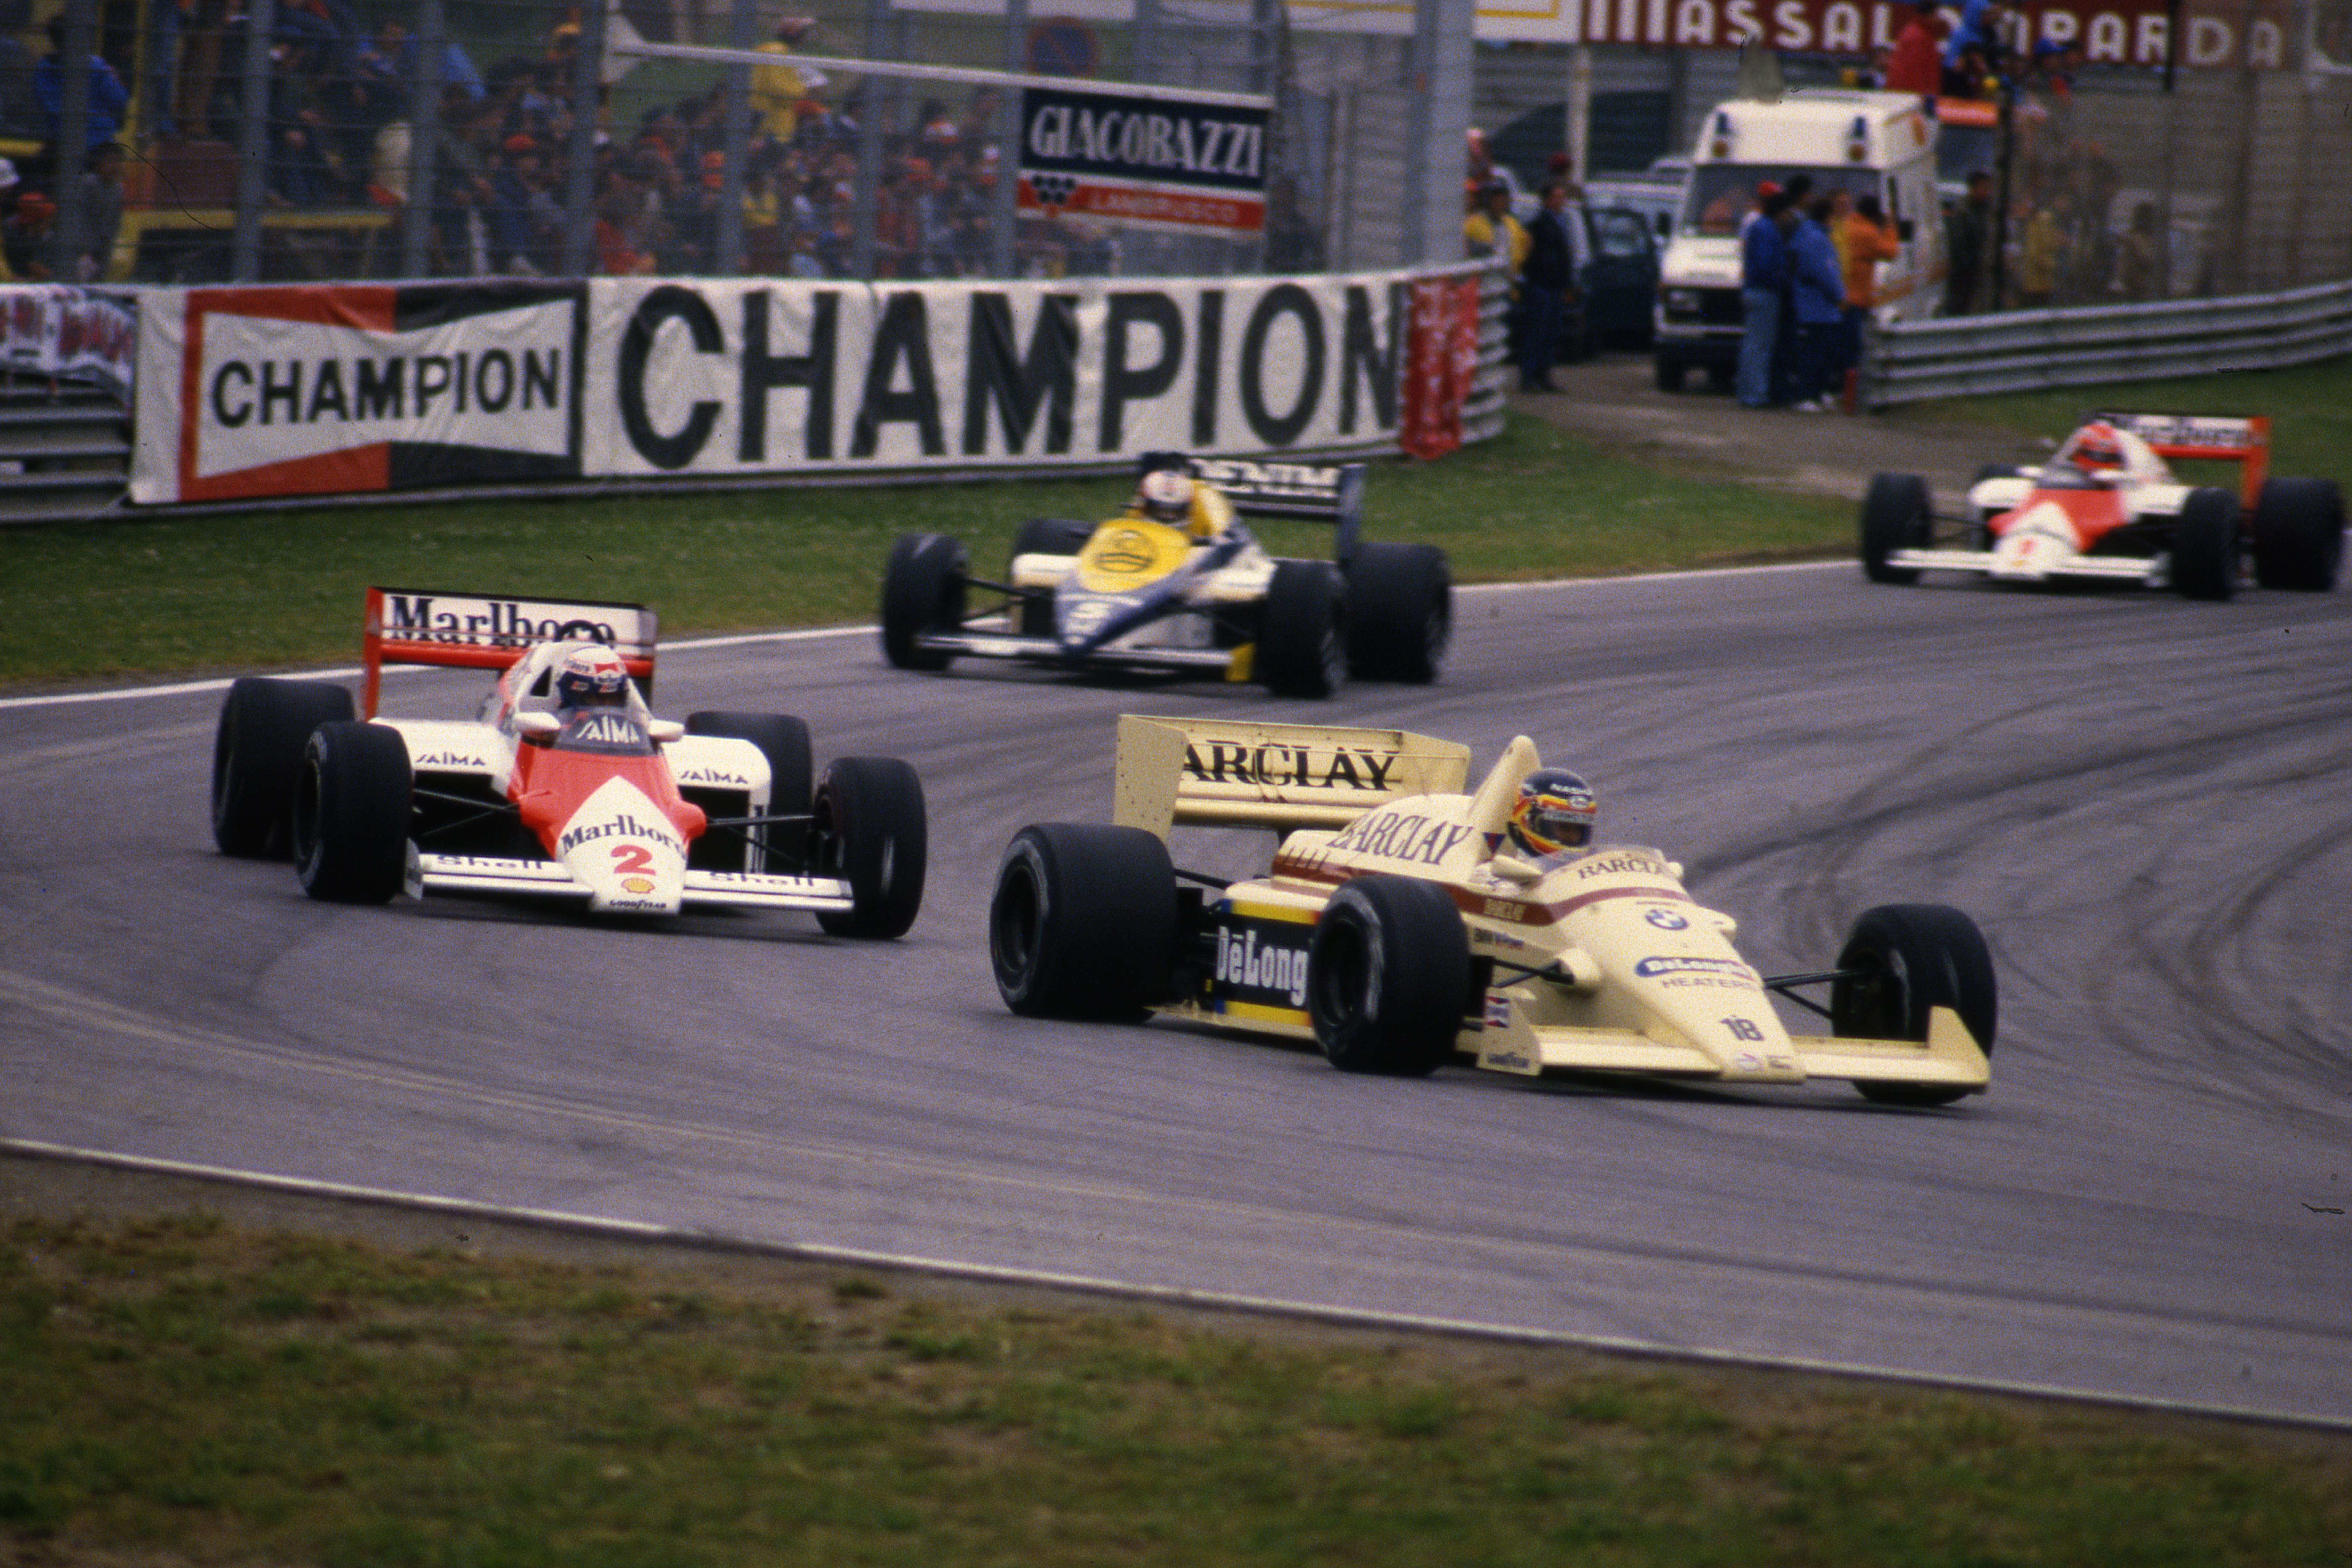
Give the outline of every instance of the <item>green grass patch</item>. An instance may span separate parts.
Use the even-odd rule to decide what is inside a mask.
[[[2036,392],[1940,400],[1900,407],[1887,417],[1936,425],[1971,422],[2025,435],[2062,440],[2092,410],[2142,411],[2231,416],[2267,416],[2273,421],[2271,474],[2352,480],[2352,356],[2287,368]]]
[[[78,1563],[160,1549],[202,1561],[427,1565],[1012,1564],[1686,1565],[2259,1565],[2341,1563],[2352,1530],[2352,1445],[2305,1436],[1822,1380],[1779,1380],[1437,1341],[1252,1339],[1121,1312],[912,1300],[870,1279],[731,1274],[726,1286],[664,1274],[413,1253],[233,1229],[194,1215],[124,1226],[16,1221],[0,1243],[0,1542],[14,1560]]]
[[[999,570],[1018,523],[1030,516],[1098,518],[1118,510],[1129,487],[1097,479],[852,489],[768,490],[437,505],[353,506],[0,530],[0,681],[70,680],[132,675],[257,669],[357,659],[362,594],[370,584],[646,602],[660,611],[665,636],[868,621],[890,540],[908,530],[950,533],[967,542],[979,571]],[[1850,507],[1656,474],[1532,419],[1514,417],[1506,435],[1432,465],[1376,461],[1368,489],[1368,537],[1434,542],[1448,550],[1461,580],[1523,580],[1834,552],[1849,547]],[[1328,555],[1330,531],[1304,523],[1265,523],[1260,530],[1276,553]]]

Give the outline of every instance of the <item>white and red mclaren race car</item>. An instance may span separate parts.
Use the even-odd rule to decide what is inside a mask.
[[[1913,474],[1875,475],[1860,514],[1860,559],[1868,578],[1880,583],[1910,584],[1925,570],[1955,571],[2010,583],[2123,582],[2170,588],[2189,597],[2221,601],[2235,594],[2251,555],[2254,582],[2262,587],[2325,592],[2336,587],[2343,548],[2346,506],[2333,479],[2267,479],[2268,418],[2108,413],[2092,415],[2044,465],[2027,468],[1987,467],[1971,485],[1961,517],[1937,517],[1925,480]],[[2240,466],[2239,489],[2184,485],[2172,473],[2166,459],[2233,462]],[[1938,523],[1949,525],[1958,548],[1940,544]]]
[[[309,895],[342,902],[385,902],[398,894],[477,893],[564,899],[599,913],[651,917],[701,906],[806,910],[835,934],[895,938],[911,926],[921,900],[927,858],[926,808],[918,776],[903,761],[875,756],[836,759],[813,784],[809,731],[795,717],[726,711],[695,712],[683,723],[655,719],[645,700],[654,671],[656,616],[641,605],[370,588],[366,601],[364,718],[342,685],[247,677],[232,684],[216,731],[212,788],[214,836],[223,852],[249,858],[290,853]],[[382,670],[389,663],[499,669],[498,680],[470,721],[387,719],[376,713]]]
[[[1468,748],[1402,731],[1131,717],[1119,720],[1114,825],[1039,824],[1022,829],[1004,851],[989,917],[992,969],[1006,1005],[1024,1016],[1129,1019],[1145,1014],[1313,1042],[1341,1070],[1421,1076],[1453,1059],[1508,1074],[1620,1073],[1764,1086],[1844,1079],[1874,1101],[1937,1106],[1988,1088],[1997,1007],[1995,973],[1984,939],[1966,914],[1941,904],[1883,905],[1862,913],[1831,969],[1766,978],[1738,954],[1732,917],[1700,906],[1683,887],[1679,867],[1651,847],[1592,845],[1532,855],[1509,835],[1524,786],[1544,771],[1531,740],[1517,737],[1474,792],[1466,793]],[[1269,828],[1285,837],[1265,874],[1235,882],[1173,868],[1165,837],[1174,825]],[[1827,1017],[1831,1036],[1791,1032],[1771,1005],[1774,993]],[[1826,1005],[1802,992],[1828,986]]]

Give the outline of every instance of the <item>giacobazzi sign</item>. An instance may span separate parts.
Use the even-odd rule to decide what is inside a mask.
[[[1220,101],[1133,96],[1090,87],[1024,89],[1018,198],[1024,211],[1081,216],[1105,222],[1248,237],[1263,229],[1269,111]]]

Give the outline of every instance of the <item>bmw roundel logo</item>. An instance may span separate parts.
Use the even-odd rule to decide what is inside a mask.
[[[1644,918],[1648,923],[1661,930],[1675,931],[1685,929],[1689,922],[1685,917],[1671,910],[1660,908],[1654,908],[1645,911]]]

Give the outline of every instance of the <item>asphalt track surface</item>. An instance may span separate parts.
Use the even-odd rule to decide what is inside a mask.
[[[455,900],[361,910],[306,902],[289,867],[219,858],[205,827],[215,689],[0,706],[0,1137],[735,1237],[1744,1356],[2352,1423],[2351,1061],[2352,596],[2249,592],[2220,606],[2150,593],[1873,587],[1843,565],[1468,593],[1446,679],[1433,689],[1357,687],[1322,706],[1201,684],[1103,686],[982,665],[932,678],[886,669],[869,636],[673,647],[662,657],[659,709],[769,708],[806,717],[819,752],[905,755],[929,792],[933,860],[923,917],[894,944],[827,940],[802,915],[709,915],[650,928]],[[1398,724],[1472,743],[1481,768],[1519,731],[1594,780],[1609,838],[1654,844],[1685,861],[1696,896],[1740,918],[1743,951],[1768,973],[1826,966],[1853,916],[1882,900],[1953,902],[1987,929],[2003,986],[1993,1090],[1946,1111],[1880,1110],[1839,1085],[1735,1091],[1594,1079],[1529,1084],[1455,1068],[1412,1083],[1340,1076],[1313,1054],[1200,1029],[1033,1023],[1005,1012],[988,975],[982,919],[999,849],[1026,821],[1108,817],[1113,717],[1125,710]],[[479,678],[424,671],[388,683],[391,711],[460,716]],[[1271,840],[1185,831],[1180,861],[1245,872]]]

